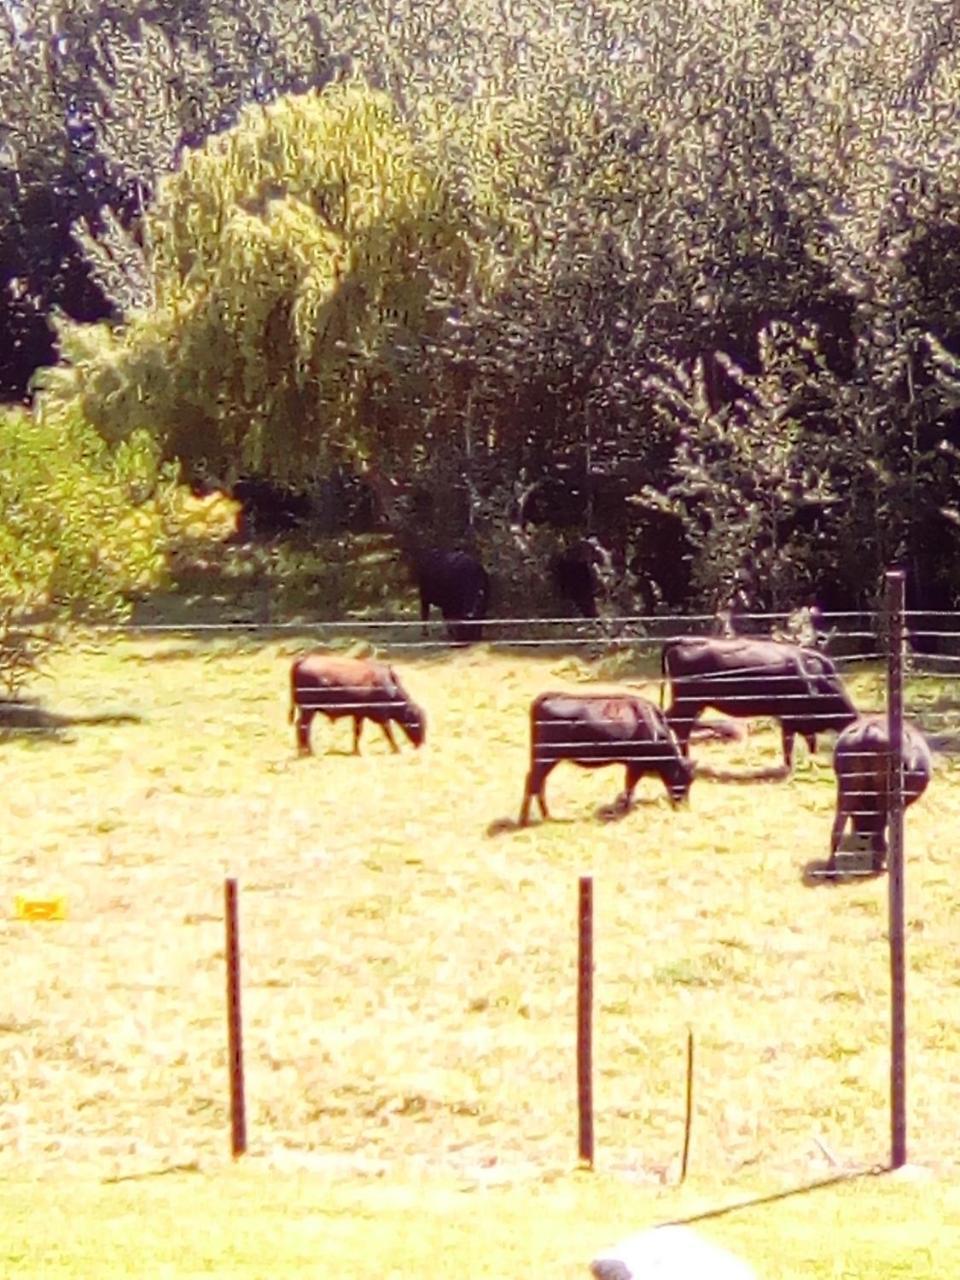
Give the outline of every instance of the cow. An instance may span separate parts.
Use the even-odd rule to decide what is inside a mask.
[[[455,643],[468,643],[482,638],[482,620],[486,617],[490,592],[490,580],[487,571],[476,557],[466,551],[429,548],[414,551],[409,556],[419,594],[421,622],[425,628],[431,606],[436,606],[444,619],[450,640]]]
[[[612,554],[594,537],[573,543],[554,555],[550,562],[550,574],[557,595],[574,606],[585,619],[598,617],[597,596],[606,594],[607,585],[613,574]]]
[[[235,539],[240,542],[265,541],[291,534],[309,522],[314,513],[313,503],[307,493],[263,477],[249,476],[238,479],[232,486],[232,497],[241,504]]]
[[[757,638],[687,637],[665,643],[661,656],[662,676],[670,681],[672,698],[666,717],[675,732],[684,755],[688,755],[691,730],[698,716],[708,706],[727,714],[741,717],[764,716],[777,719],[781,726],[784,766],[791,769],[794,737],[803,736],[811,752],[816,750],[816,734],[825,730],[839,731],[857,719],[857,712],[830,658],[816,650],[785,642]]]
[[[393,752],[399,751],[391,729],[391,722],[398,723],[414,747],[419,748],[424,741],[426,722],[424,712],[409,698],[391,666],[365,660],[317,653],[311,653],[296,659],[291,666],[291,701],[289,720],[296,721],[296,739],[299,754],[310,754],[310,725],[315,714],[319,712],[331,719],[347,716],[353,717],[353,753],[358,755],[363,722],[366,718],[380,726]]]
[[[885,718],[864,716],[846,728],[836,740],[833,763],[838,785],[836,814],[832,830],[828,870],[835,871],[837,853],[848,818],[855,835],[869,838],[874,872],[884,871],[887,850],[886,833],[889,802],[888,770],[891,753],[889,733]],[[912,725],[904,724],[902,737],[903,801],[905,808],[919,799],[928,786],[932,770],[932,757],[930,748],[921,733]]]
[[[531,703],[531,762],[526,781],[519,825],[528,824],[531,801],[536,797],[543,819],[549,818],[545,797],[545,785],[548,775],[562,759],[589,769],[617,763],[626,766],[625,787],[616,807],[628,811],[636,784],[644,774],[658,774],[673,805],[687,798],[693,775],[693,766],[685,759],[662,711],[644,698],[634,694],[544,692]]]

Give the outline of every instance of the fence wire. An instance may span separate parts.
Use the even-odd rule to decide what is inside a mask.
[[[837,690],[829,687],[834,678],[840,690],[857,675],[883,676],[877,666],[885,661],[883,616],[857,610],[819,614],[816,632],[803,652],[828,658],[839,674],[835,677],[804,664],[799,670],[777,671],[748,661],[724,671],[662,674],[663,650],[679,641],[716,635],[717,617],[711,614],[639,614],[586,619],[566,617],[496,617],[482,620],[483,636],[476,647],[448,640],[443,622],[406,617],[204,622],[135,622],[87,627],[83,633],[105,643],[114,638],[189,637],[204,641],[218,637],[268,639],[296,636],[306,647],[329,645],[335,653],[360,640],[368,643],[387,660],[472,651],[480,663],[485,653],[550,654],[558,650],[585,651],[584,657],[601,668],[597,679],[651,691],[660,685],[665,709],[678,700],[677,714],[684,717],[697,703],[696,719],[715,694],[724,706],[713,708],[742,718],[781,714],[789,721],[802,720],[801,733],[817,733],[823,726],[835,727]],[[943,750],[951,749],[950,734],[960,738],[960,612],[913,611],[906,614],[905,708],[907,716]],[[782,611],[742,615],[737,621],[743,632],[722,638],[740,644],[776,639],[794,644],[786,633],[796,616]],[[0,701],[0,733],[53,733],[71,728],[71,718],[47,717],[39,724],[28,724],[30,702]],[[344,714],[387,711],[362,697],[353,705],[346,690],[338,710]],[[611,676],[601,672],[605,659],[613,663]],[[325,711],[322,705],[303,704],[312,710]]]

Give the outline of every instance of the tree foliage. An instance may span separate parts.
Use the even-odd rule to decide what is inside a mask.
[[[150,438],[140,432],[114,451],[72,410],[43,421],[17,408],[0,413],[0,683],[14,693],[67,621],[116,619],[128,610],[130,594],[156,585],[163,579],[170,528],[166,515],[174,510],[175,474],[159,465],[157,451]]]
[[[456,518],[508,512],[516,495],[575,460],[585,489],[579,515],[590,524],[614,510],[615,534],[655,564],[644,542],[660,519],[675,519],[687,543],[694,589],[704,603],[718,603],[744,569],[744,544],[752,547],[754,603],[770,604],[818,586],[844,600],[869,598],[881,566],[898,556],[940,594],[956,599],[960,582],[943,552],[954,548],[958,325],[960,33],[952,2],[921,0],[907,9],[884,0],[757,5],[750,0],[543,5],[540,0],[480,0],[474,5],[325,6],[290,0],[255,28],[239,2],[190,12],[177,35],[164,6],[105,37],[82,89],[98,152],[127,156],[106,169],[156,192],[138,237],[99,268],[129,282],[126,324],[107,330],[60,327],[65,366],[46,379],[48,394],[79,403],[108,439],[146,426],[173,452],[226,470],[253,467],[278,476],[307,475],[336,458],[426,480]],[[283,88],[325,83],[349,65],[355,75],[315,92],[244,109],[232,128],[180,157],[177,171],[155,182],[178,152],[164,140],[214,130],[242,100],[264,102]],[[147,58],[169,74],[140,147],[120,145],[132,95],[148,91]],[[212,73],[198,98],[190,99],[189,57]],[[141,275],[122,264],[140,246]]]
[[[439,179],[426,148],[418,144],[385,95],[345,82],[322,95],[306,94],[246,110],[236,127],[186,156],[179,171],[162,182],[148,222],[155,307],[132,315],[125,329],[95,330],[61,321],[64,364],[43,380],[49,394],[77,401],[106,438],[120,439],[139,428],[153,429],[178,456],[197,456],[226,469],[253,468],[286,478],[332,463],[338,450],[410,453],[404,434],[416,426],[391,401],[398,380],[409,397],[418,375],[405,352],[438,322],[432,291],[457,292],[481,278],[484,259],[467,220]]]

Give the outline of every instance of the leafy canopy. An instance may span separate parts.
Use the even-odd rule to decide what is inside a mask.
[[[328,461],[336,451],[400,450],[408,424],[401,413],[390,414],[390,396],[403,371],[404,351],[441,321],[433,300],[438,281],[457,294],[481,276],[483,263],[463,212],[444,185],[429,155],[384,95],[353,82],[246,110],[235,127],[187,155],[179,171],[162,182],[148,221],[155,306],[132,315],[124,329],[92,331],[61,322],[63,365],[41,383],[59,402],[76,398],[86,416],[107,439],[118,440],[143,427],[157,434],[169,452],[189,457],[198,453],[228,469],[248,467],[290,477]]]

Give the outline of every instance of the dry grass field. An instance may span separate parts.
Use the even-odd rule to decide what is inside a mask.
[[[91,636],[60,657],[40,689],[45,707],[67,716],[126,712],[137,719],[10,736],[2,742],[6,800],[0,962],[7,977],[0,1003],[0,1178],[6,1193],[19,1181],[138,1177],[180,1167],[224,1174],[226,1194],[245,1204],[229,1162],[224,976],[223,879],[239,879],[250,1150],[297,1196],[304,1173],[345,1186],[437,1186],[487,1195],[489,1212],[506,1222],[554,1180],[569,1197],[577,1151],[574,1066],[577,876],[592,872],[595,886],[597,1180],[654,1198],[675,1182],[683,1139],[685,1046],[689,1027],[697,1045],[690,1183],[724,1188],[727,1201],[750,1189],[779,1190],[883,1163],[889,1156],[887,878],[813,885],[804,868],[826,854],[834,800],[829,740],[786,781],[736,785],[697,780],[688,809],[672,811],[658,782],[645,779],[629,816],[606,822],[600,810],[619,791],[622,771],[557,768],[547,788],[556,820],[514,830],[527,763],[529,699],[547,687],[574,687],[606,671],[568,654],[495,650],[399,652],[392,655],[411,693],[429,714],[427,746],[392,756],[379,731],[368,725],[361,757],[351,757],[349,721],[314,723],[315,758],[296,759],[287,713],[289,661],[308,639]],[[931,790],[907,815],[910,1156],[950,1186],[960,1170],[960,897],[953,837],[960,821],[960,785],[952,759],[939,757]],[[777,762],[779,736],[756,724],[745,745],[695,745],[695,755],[727,770]],[[14,895],[65,894],[67,920],[30,923],[12,918]],[[850,680],[858,703],[880,705],[880,674],[866,671]],[[559,1240],[567,1211],[540,1203],[545,1234]],[[508,1187],[525,1187],[519,1207],[502,1201]],[[616,1198],[602,1200],[612,1239]]]

